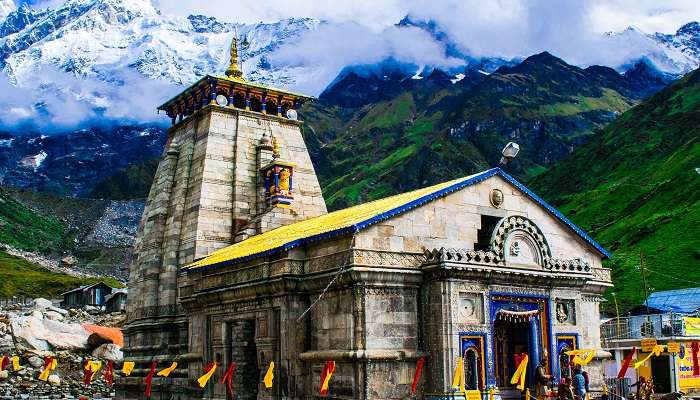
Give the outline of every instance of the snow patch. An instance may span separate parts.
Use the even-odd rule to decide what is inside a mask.
[[[455,84],[460,81],[464,79],[466,75],[462,73],[458,73],[460,74],[456,74],[454,78],[453,78],[449,80],[453,83],[451,84]]]
[[[38,154],[24,157],[20,161],[20,166],[33,169],[35,173],[40,167],[48,155],[45,151],[41,150]]]

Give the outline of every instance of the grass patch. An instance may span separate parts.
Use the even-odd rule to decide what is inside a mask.
[[[0,297],[24,296],[33,297],[58,298],[62,293],[82,285],[95,283],[101,281],[113,287],[124,287],[119,282],[111,278],[100,279],[88,278],[80,278],[53,272],[38,265],[0,251]]]

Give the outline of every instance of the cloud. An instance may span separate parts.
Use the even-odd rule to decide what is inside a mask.
[[[112,75],[112,82],[106,82],[80,77],[45,66],[41,70],[36,72],[36,79],[22,86],[14,86],[5,75],[0,77],[0,104],[11,105],[0,109],[0,125],[6,128],[28,127],[49,131],[60,131],[84,124],[110,124],[115,122],[148,123],[166,123],[166,118],[156,114],[153,106],[167,99],[169,95],[178,90],[175,85],[155,80],[150,80],[130,70],[118,71]]]
[[[344,67],[349,65],[377,63],[388,58],[394,58],[403,62],[418,65],[427,65],[441,67],[452,67],[463,65],[464,61],[446,56],[444,44],[437,42],[426,32],[418,28],[391,26],[379,32],[375,32],[363,25],[351,23],[322,24],[318,30],[305,34],[298,43],[286,45],[271,55],[270,59],[273,63],[294,66],[313,66],[313,73],[296,84],[299,88],[311,93],[320,93],[329,82],[333,80]]]

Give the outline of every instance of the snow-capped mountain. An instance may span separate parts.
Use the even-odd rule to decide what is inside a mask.
[[[228,58],[228,48],[234,33],[238,32],[244,72],[249,71],[248,77],[257,81],[280,85],[293,85],[300,68],[271,65],[267,58],[269,54],[281,45],[294,40],[305,32],[316,28],[320,22],[312,19],[286,19],[274,23],[240,24],[220,22],[216,18],[198,15],[184,18],[163,15],[149,0],[68,0],[56,9],[36,10],[24,5],[8,14],[0,27],[0,64],[11,81],[21,86],[33,78],[45,65],[80,76],[107,81],[113,80],[113,71],[126,68],[137,71],[145,77],[164,80],[180,85],[188,84],[207,73],[224,72]]]
[[[663,72],[678,75],[686,73],[700,66],[700,24],[696,22],[691,22],[682,26],[673,34],[664,34],[660,33],[648,34],[633,26],[619,32],[610,32],[605,35],[605,39],[612,42],[614,48],[621,52],[626,62],[614,67],[625,71],[635,60],[647,59],[654,67]]]

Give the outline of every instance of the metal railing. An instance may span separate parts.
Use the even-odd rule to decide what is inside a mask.
[[[611,341],[620,340],[651,338],[665,338],[689,336],[686,330],[686,324],[684,318],[689,316],[687,314],[667,313],[665,314],[658,314],[615,318],[605,322],[601,326],[601,338],[604,344]]]

